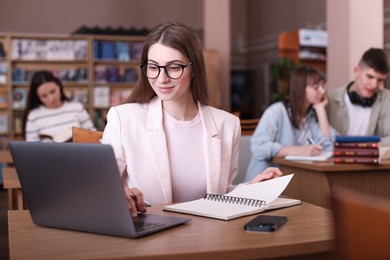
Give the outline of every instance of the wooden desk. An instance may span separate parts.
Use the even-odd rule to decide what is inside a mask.
[[[20,182],[18,176],[14,167],[6,167],[2,169],[3,181],[3,187],[8,190],[8,207],[10,210],[15,209],[23,209],[24,204],[22,190]]]
[[[275,232],[248,232],[243,229],[244,224],[253,219],[255,215],[228,221],[217,220],[189,215],[192,220],[188,223],[162,232],[138,239],[131,239],[55,229],[39,227],[33,224],[27,210],[8,211],[9,239],[9,247],[10,259],[142,259],[253,259],[284,258],[295,256],[309,255],[318,259],[330,259],[333,242],[332,215],[329,210],[306,203],[301,205],[265,213],[269,215],[284,215],[289,217],[287,223]],[[161,207],[153,205],[149,212],[164,215],[182,216],[184,215],[161,211]]]
[[[336,185],[363,192],[369,194],[386,197],[390,198],[390,163],[377,165],[357,164],[335,164],[330,162],[289,161],[283,158],[276,158],[272,161],[277,163],[284,174],[291,173],[295,173],[293,178],[283,193],[284,195],[299,199],[323,207],[330,208],[329,192],[332,185]]]
[[[9,150],[0,150],[0,163],[7,164],[13,164],[13,159]]]

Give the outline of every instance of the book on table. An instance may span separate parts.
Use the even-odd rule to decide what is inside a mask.
[[[351,156],[353,157],[333,157],[333,162],[336,163],[348,163],[365,164],[379,164],[380,159],[379,158],[379,157],[356,157]]]
[[[379,155],[379,148],[368,149],[356,148],[337,148],[337,146],[334,150],[333,155],[335,157],[347,157],[351,156],[364,157],[378,157]]]
[[[164,206],[163,210],[212,218],[224,220],[228,220],[259,213],[270,210],[302,204],[300,200],[296,199],[280,197],[281,194],[287,186],[293,176],[293,173],[288,175],[252,184],[242,184],[232,191],[224,195],[208,194],[203,198],[191,201]]]
[[[340,135],[336,135],[335,138],[335,142],[348,143],[355,143],[374,142],[380,142],[380,137],[375,135],[365,136],[350,136]]]

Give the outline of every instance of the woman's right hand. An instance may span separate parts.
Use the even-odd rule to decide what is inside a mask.
[[[306,146],[301,146],[301,154],[298,155],[309,156],[317,156],[321,154],[323,150],[323,147],[321,145],[315,144],[311,144]]]
[[[142,192],[137,188],[136,187],[130,188],[126,186],[124,189],[124,191],[132,217],[136,217],[138,213],[139,212],[144,213],[147,211],[144,205],[144,197]]]

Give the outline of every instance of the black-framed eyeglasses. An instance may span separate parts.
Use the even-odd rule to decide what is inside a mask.
[[[193,64],[191,62],[186,65],[178,64],[169,64],[164,66],[160,66],[152,63],[148,63],[140,65],[141,68],[145,76],[150,79],[156,79],[159,75],[162,68],[164,69],[165,73],[168,77],[172,79],[176,79],[180,78],[183,74],[184,73],[184,69],[189,66]]]

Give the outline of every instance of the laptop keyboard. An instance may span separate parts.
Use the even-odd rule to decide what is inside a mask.
[[[152,229],[154,229],[161,226],[164,226],[164,224],[155,222],[144,222],[135,220],[133,223],[134,223],[134,225],[136,232],[141,232],[146,231]]]

